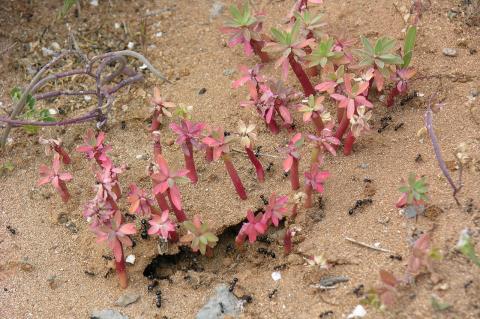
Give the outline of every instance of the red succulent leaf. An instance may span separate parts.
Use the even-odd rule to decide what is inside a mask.
[[[263,235],[266,231],[268,227],[267,222],[262,213],[260,213],[255,216],[252,210],[248,210],[247,214],[247,218],[248,222],[245,222],[242,226],[235,240],[237,245],[241,245],[248,236],[249,243],[254,243],[259,235]]]

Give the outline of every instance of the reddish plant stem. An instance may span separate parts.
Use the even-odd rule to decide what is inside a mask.
[[[346,137],[344,141],[344,154],[345,156],[349,156],[350,155],[355,141],[355,137],[352,132],[351,130]]]
[[[206,161],[208,162],[212,162],[213,160],[213,148],[208,146],[206,148]]]
[[[71,196],[70,195],[66,185],[64,181],[63,180],[59,180],[59,187],[61,191],[60,192],[61,197],[63,202],[65,203],[68,202]]]
[[[397,88],[396,86],[390,91],[389,95],[387,99],[386,105],[387,107],[391,107],[394,103],[395,99],[395,97],[399,95],[400,93]]]
[[[337,106],[337,113],[336,111],[337,116],[337,120],[339,124],[342,120],[345,113],[345,109],[343,108],[338,108]]]
[[[256,172],[257,178],[260,183],[263,183],[265,180],[265,175],[263,167],[261,163],[255,155],[251,147],[245,147],[245,150],[249,158],[256,170]]]
[[[243,185],[233,164],[228,154],[223,154],[222,157],[223,160],[227,171],[233,183],[237,193],[242,200],[246,200],[247,198],[246,192]]]
[[[126,271],[125,263],[124,258],[123,247],[121,243],[120,242],[121,250],[121,260],[119,261],[115,260],[115,266],[120,285],[122,289],[126,289],[128,286],[128,275]]]
[[[188,138],[185,142],[189,153],[189,155],[188,155],[184,153],[184,156],[186,168],[189,171],[187,175],[193,184],[197,183],[198,179],[193,154],[193,147],[191,142]]]
[[[267,125],[270,130],[272,134],[277,135],[279,132],[280,131],[276,122],[275,119],[272,118],[269,124],[268,122]]]
[[[157,156],[162,154],[162,148],[160,140],[160,138],[157,139],[159,140],[155,140],[153,146],[153,150],[154,158],[157,158]]]
[[[340,140],[342,140],[343,136],[345,133],[350,123],[347,117],[346,112],[345,114],[344,112],[343,117],[337,130],[335,134],[335,137]],[[334,149],[338,149],[339,145],[333,145]]]
[[[285,255],[286,255],[290,254],[293,248],[292,239],[292,233],[290,229],[287,229],[284,236],[284,251]]]
[[[305,96],[315,95],[315,91],[307,75],[300,64],[295,60],[293,53],[290,53],[288,57],[290,65],[292,68],[303,88]]]
[[[158,120],[158,116],[160,115],[160,111],[159,110],[155,110],[153,113],[152,120],[151,124],[150,129],[151,132],[156,131],[158,130],[160,126],[160,122]]]
[[[304,205],[305,208],[307,209],[312,207],[312,196],[313,190],[312,185],[308,184],[305,188],[306,197]]]
[[[169,211],[170,211],[170,207],[164,195],[164,194],[160,193],[155,194],[155,197],[158,204],[162,211],[168,210]],[[152,178],[152,183],[154,187],[159,183],[155,182]]]
[[[299,164],[299,160],[297,158],[293,158],[292,167],[291,166],[289,177],[290,175],[290,179],[292,190],[296,190],[300,188],[299,177],[298,168]]]
[[[290,216],[292,220],[296,220],[295,219],[298,213],[298,204],[296,203],[294,203],[291,211],[291,216]]]
[[[67,152],[60,146],[56,145],[53,146],[55,152],[57,152],[60,156],[62,160],[62,162],[66,165],[70,164],[71,163],[71,159]]]
[[[180,223],[186,221],[187,219],[185,212],[184,213],[183,209],[178,209],[174,204],[171,196],[169,188],[167,191],[167,195],[169,199],[172,209],[173,210],[178,222]]]
[[[262,51],[263,46],[263,42],[262,41],[258,41],[251,39],[250,42],[255,54],[261,59],[262,63],[265,63],[270,61],[269,55],[265,52]]]
[[[318,134],[320,135],[322,131],[324,128],[324,124],[322,119],[321,116],[315,113],[312,116],[312,120],[316,128]]]

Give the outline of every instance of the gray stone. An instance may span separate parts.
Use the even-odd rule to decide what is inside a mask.
[[[226,317],[224,316],[238,317],[241,311],[241,307],[242,303],[231,293],[226,285],[221,285],[216,288],[216,295],[212,296],[208,301],[199,311],[196,316],[196,319],[220,319]]]
[[[230,76],[235,73],[235,69],[226,69],[223,71],[223,75],[226,76]]]
[[[360,163],[358,167],[362,169],[368,169],[369,168],[369,164],[367,163]]]
[[[442,51],[442,52],[445,56],[452,57],[456,57],[457,55],[457,50],[453,48],[444,48]]]
[[[214,2],[210,10],[210,18],[212,19],[217,17],[222,14],[225,6],[223,3],[219,2]]]
[[[128,317],[115,310],[107,309],[99,311],[94,311],[90,317],[90,319],[128,319]]]
[[[125,307],[127,306],[138,301],[140,297],[140,295],[133,293],[127,293],[123,295],[115,302],[116,307],[117,306]]]

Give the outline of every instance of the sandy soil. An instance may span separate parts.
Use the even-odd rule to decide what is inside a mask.
[[[352,156],[328,157],[326,167],[333,175],[326,185],[323,210],[316,207],[301,214],[295,226],[299,229],[294,254],[284,258],[281,244],[256,243],[243,251],[226,250],[234,235],[224,234],[213,259],[191,257],[170,270],[171,280],[159,282],[165,299],[161,309],[156,308],[154,294],[147,291],[148,279],[141,274],[156,253],[156,240],[143,241],[136,235],[137,246],[126,251],[137,256],[136,264],[128,267],[130,282],[127,292],[141,294],[140,300],[126,308],[114,307],[115,300],[125,292],[119,288],[114,274],[107,275],[109,250],[97,245],[81,215],[82,204],[93,196],[91,169],[81,156],[72,152],[74,163],[70,170],[76,179],[71,184],[73,200],[65,206],[49,188],[36,188],[39,164],[49,162],[37,140],[16,129],[12,135],[13,141],[0,158],[0,163],[12,162],[16,168],[0,177],[0,318],[87,318],[94,309],[115,308],[132,318],[192,318],[218,285],[238,278],[237,295],[250,294],[254,302],[245,305],[243,318],[317,318],[326,311],[333,311],[332,318],[343,318],[360,302],[353,290],[361,284],[367,289],[377,283],[379,269],[387,269],[399,274],[404,271],[412,234],[432,230],[434,246],[442,251],[444,260],[435,265],[442,282],[434,284],[428,276],[420,276],[415,286],[401,290],[397,308],[383,313],[368,306],[368,318],[479,318],[480,270],[453,250],[460,230],[470,227],[477,242],[480,238],[480,174],[478,165],[465,168],[463,176],[464,187],[459,195],[461,207],[457,206],[435,160],[428,137],[418,138],[417,133],[423,126],[426,99],[442,85],[438,93],[447,106],[433,120],[446,160],[454,160],[453,152],[461,142],[468,143],[473,160],[480,161],[479,112],[474,119],[467,103],[471,91],[480,89],[480,66],[478,53],[480,29],[466,26],[460,14],[450,21],[446,14],[458,1],[434,1],[425,13],[420,28],[413,63],[418,73],[410,88],[425,95],[388,110],[377,101],[373,122],[375,130],[358,140]],[[107,134],[115,163],[128,165],[130,169],[120,176],[124,191],[131,182],[150,187],[144,171],[148,161],[137,156],[152,154],[146,121],[152,89],[156,84],[171,101],[195,106],[194,119],[234,131],[238,119],[257,123],[262,151],[271,154],[290,137],[286,130],[274,137],[268,133],[253,110],[242,109],[238,106],[247,94],[245,90],[230,90],[230,84],[239,74],[223,75],[240,64],[251,65],[257,61],[243,56],[240,48],[229,49],[218,29],[228,13],[210,20],[211,1],[138,0],[134,1],[101,1],[97,9],[85,3],[79,19],[71,15],[68,22],[84,52],[98,53],[110,49],[123,49],[130,41],[173,81],[172,85],[159,83],[150,75],[144,84],[131,86],[118,96]],[[200,181],[197,186],[182,185],[182,195],[188,215],[200,214],[220,235],[228,226],[240,223],[247,209],[261,206],[260,194],[289,194],[289,182],[281,174],[281,158],[260,158],[265,163],[274,162],[264,185],[258,184],[246,158],[241,154],[234,154],[234,161],[247,188],[249,200],[239,201],[221,162],[209,165],[200,159],[198,163]],[[32,2],[4,1],[6,9],[0,13],[0,49],[16,42],[15,47],[4,54],[0,79],[0,99],[8,106],[10,88],[28,82],[27,66],[48,62],[39,49],[57,41],[64,48],[68,38],[67,21],[51,22],[60,5],[58,1]],[[330,34],[347,33],[351,39],[363,34],[373,38],[383,34],[402,40],[403,18],[391,1],[327,1],[323,9]],[[442,209],[438,216],[420,217],[417,222],[405,219],[394,207],[401,177],[406,177],[410,171],[427,176],[430,186],[431,203]],[[94,124],[40,131],[42,136],[62,138],[70,151],[80,144],[84,130]],[[291,1],[254,1],[268,13],[267,27],[276,25],[289,9]],[[82,100],[60,99],[45,106],[65,109],[69,117],[84,111],[90,104]],[[357,199],[366,198],[364,178],[374,181],[373,204],[351,215],[347,213]],[[319,291],[311,287],[324,276],[345,275],[351,279],[332,290]],[[390,254],[359,247],[346,241],[346,236],[368,243],[377,242],[404,258],[400,261],[390,258]],[[329,271],[305,266],[302,256],[322,254],[334,265]],[[183,163],[183,157],[177,145],[164,145],[167,160],[178,169]],[[430,302],[432,293],[452,305],[451,311],[435,313]],[[391,124],[381,133],[376,132],[384,116],[392,116]],[[257,253],[258,247],[265,247],[277,253],[275,259]],[[282,279],[277,287],[271,276],[273,269],[281,269]],[[441,50],[446,47],[456,48],[458,57],[445,57]],[[297,116],[296,121],[299,131],[312,131]],[[144,48],[140,47],[144,20],[147,25]],[[114,28],[114,23],[126,23],[129,32]],[[266,73],[276,77],[280,73],[268,65]],[[205,269],[201,273],[190,269],[192,262]],[[165,142],[174,136],[164,128]],[[409,1],[398,1],[398,8],[409,5]],[[267,297],[274,288],[279,289],[273,298]],[[290,84],[299,87],[292,75]],[[419,154],[424,159],[420,162],[414,161]],[[13,235],[6,226],[16,229]],[[204,87],[206,94],[197,94]]]

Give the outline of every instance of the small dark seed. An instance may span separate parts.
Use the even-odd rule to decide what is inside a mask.
[[[206,88],[203,88],[199,90],[198,94],[201,95],[205,94],[207,90]]]

